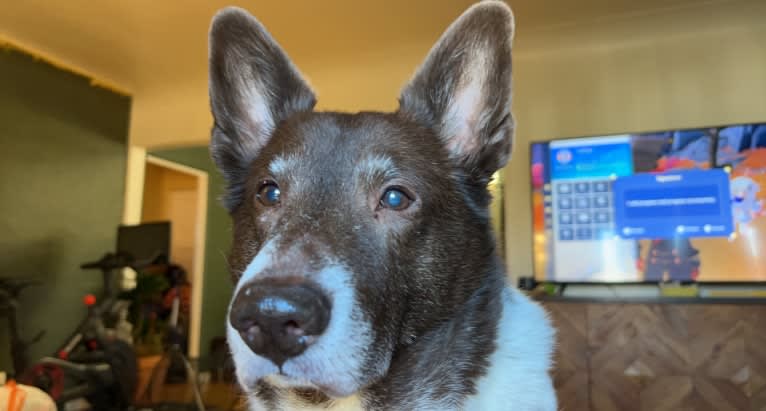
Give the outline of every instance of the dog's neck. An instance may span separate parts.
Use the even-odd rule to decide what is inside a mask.
[[[417,338],[413,343],[398,349],[394,354],[388,373],[381,379],[350,398],[335,400],[316,390],[304,389],[278,389],[265,382],[261,382],[258,395],[266,409],[286,410],[295,409],[310,410],[314,409],[331,410],[450,409],[458,408],[466,397],[477,394],[476,382],[485,374],[490,365],[490,357],[496,348],[496,338],[503,305],[502,299],[505,288],[504,274],[499,270],[486,278],[485,282],[457,310],[450,320],[436,327]],[[261,410],[257,405],[254,410]]]

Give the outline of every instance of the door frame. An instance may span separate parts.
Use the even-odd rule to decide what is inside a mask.
[[[208,173],[204,171],[147,154],[143,163],[144,169],[147,163],[192,176],[197,180],[198,190],[195,224],[194,255],[194,267],[191,274],[192,287],[188,344],[188,356],[193,359],[198,359],[200,355],[200,345],[202,305],[204,282],[204,274],[208,197]],[[146,175],[141,175],[144,184]],[[141,198],[141,206],[143,206],[143,198]],[[141,186],[143,191],[143,184]]]

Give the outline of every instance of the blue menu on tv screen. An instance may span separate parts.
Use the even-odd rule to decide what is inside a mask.
[[[729,175],[724,170],[713,169],[711,170],[684,170],[655,174],[639,174],[616,179],[613,183],[616,233],[624,238],[716,237],[727,236],[734,230],[730,198]]]

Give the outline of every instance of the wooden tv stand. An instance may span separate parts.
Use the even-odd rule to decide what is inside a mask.
[[[538,299],[547,308],[557,329],[557,348],[553,375],[561,410],[696,410],[766,410],[766,299],[734,299],[666,298],[647,300],[596,300],[543,297]]]

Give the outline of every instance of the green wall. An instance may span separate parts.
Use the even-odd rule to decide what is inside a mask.
[[[155,151],[148,154],[207,172],[209,176],[208,209],[207,216],[205,261],[201,326],[200,367],[204,369],[209,368],[208,357],[211,339],[217,336],[225,336],[225,322],[226,312],[233,288],[228,271],[225,257],[228,253],[231,242],[231,224],[229,216],[221,204],[220,199],[223,193],[224,181],[212,162],[207,146],[198,146],[178,149]]]
[[[32,349],[32,358],[52,353],[85,314],[81,299],[84,293],[99,290],[100,274],[79,270],[80,263],[95,259],[114,249],[116,232],[123,206],[126,145],[130,106],[130,99],[103,89],[92,87],[87,79],[57,69],[16,51],[0,48],[0,276],[43,279],[44,284],[26,293],[22,301],[22,324],[28,337],[40,329],[47,329],[46,337]],[[10,369],[5,322],[0,321],[0,370]]]

